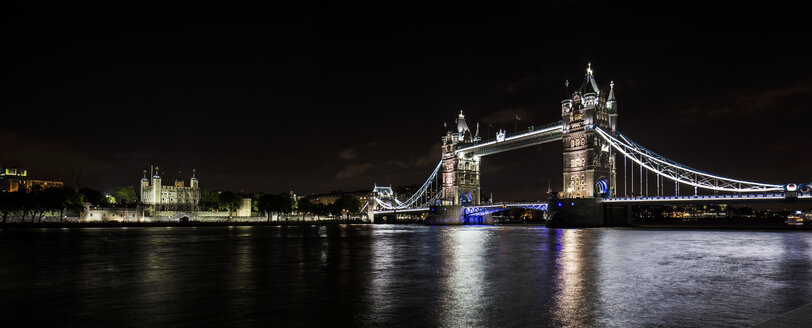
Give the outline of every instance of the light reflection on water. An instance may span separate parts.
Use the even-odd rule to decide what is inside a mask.
[[[29,325],[85,326],[90,325],[136,325],[191,326],[195,325],[368,326],[406,327],[417,326],[574,326],[748,326],[812,301],[812,234],[803,232],[601,229],[560,230],[521,226],[448,226],[339,225],[291,227],[252,227],[0,230],[0,319],[3,323],[24,320]]]
[[[580,326],[591,325],[588,306],[586,294],[588,295],[586,279],[589,279],[585,271],[586,264],[584,260],[586,251],[585,230],[558,230],[556,242],[561,245],[555,262],[557,270],[557,286],[554,301],[553,319],[555,323],[565,326]]]
[[[488,287],[485,282],[488,278],[485,269],[488,265],[487,250],[489,246],[489,238],[493,232],[481,227],[461,228],[455,227],[444,230],[442,241],[443,245],[444,269],[448,271],[441,283],[441,308],[439,322],[445,326],[461,327],[482,326],[483,322],[482,317],[486,315],[483,306],[486,302],[484,288]]]

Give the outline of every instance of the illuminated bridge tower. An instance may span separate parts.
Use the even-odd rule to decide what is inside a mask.
[[[472,134],[461,111],[456,121],[456,131],[447,131],[446,135],[442,137],[442,165],[441,169],[443,193],[442,200],[442,205],[478,205],[480,201],[480,158],[476,156],[467,157],[462,154],[455,154],[456,149],[479,140],[478,123],[476,132]]]
[[[568,99],[562,100],[563,150],[563,198],[579,198],[610,197],[615,194],[616,186],[616,174],[615,159],[610,146],[601,139],[593,129],[598,126],[606,131],[615,131],[617,122],[617,104],[614,96],[613,83],[610,83],[610,90],[607,96],[597,86],[590,64],[587,70],[584,81],[579,88],[570,94],[569,86],[566,82]]]

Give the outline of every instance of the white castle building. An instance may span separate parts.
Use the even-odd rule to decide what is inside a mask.
[[[147,171],[144,169],[144,175],[141,181],[141,202],[149,209],[155,211],[198,211],[201,197],[199,185],[194,170],[188,187],[184,185],[184,181],[180,178],[180,171],[173,186],[163,186],[161,177],[157,166],[155,172],[150,182],[147,177]]]

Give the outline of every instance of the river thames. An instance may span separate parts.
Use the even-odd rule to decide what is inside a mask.
[[[0,320],[34,326],[257,326],[514,327],[523,326],[602,327],[659,326],[670,327],[715,326],[742,327],[752,325],[812,301],[812,233],[784,231],[669,230],[604,228],[596,229],[549,229],[538,226],[467,226],[331,225],[323,226],[255,227],[188,227],[0,229]]]

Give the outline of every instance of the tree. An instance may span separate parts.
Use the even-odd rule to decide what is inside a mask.
[[[202,210],[206,211],[215,210],[219,208],[218,204],[218,200],[219,194],[217,191],[206,189],[201,190],[201,198],[200,205]]]
[[[326,211],[329,215],[340,218],[340,216],[342,212],[342,210],[337,201],[326,206]]]
[[[107,198],[103,193],[97,190],[92,189],[88,188],[83,188],[78,191],[84,196],[84,200],[90,203],[95,206],[109,206],[109,202]]]
[[[65,212],[77,214],[82,210],[84,201],[84,195],[68,187],[61,188],[52,188],[57,190],[56,196],[58,201],[54,210],[59,212],[60,223],[62,222],[65,216]]]
[[[230,216],[239,208],[240,202],[240,197],[236,194],[227,190],[226,192],[220,193],[218,197],[218,204],[220,208],[224,208],[228,210]]]
[[[116,188],[111,194],[116,200],[117,203],[125,205],[132,205],[138,203],[138,197],[132,185],[129,185]]]
[[[41,222],[42,214],[46,211],[54,212],[57,211],[62,212],[63,207],[66,202],[67,204],[67,199],[63,188],[48,188],[43,190],[40,194],[40,205],[42,209],[39,219]]]
[[[258,202],[258,211],[266,213],[267,217],[267,221],[270,222],[272,213],[277,211],[279,201],[276,195],[268,194],[264,194],[259,197]]]
[[[295,210],[296,206],[296,202],[290,193],[282,192],[277,195],[278,203],[278,207],[277,209],[279,213],[291,213]]]
[[[361,207],[361,203],[357,198],[353,196],[348,194],[343,194],[336,202],[336,207],[342,212],[346,213],[348,219],[350,214],[355,214],[359,212]]]
[[[268,222],[271,222],[271,214],[275,212],[278,216],[284,213],[291,213],[295,207],[295,201],[289,193],[284,193],[284,192],[276,195],[270,194],[264,194],[259,197],[258,206],[259,211],[265,212],[268,217]]]
[[[317,216],[317,220],[319,216],[326,216],[330,214],[330,206],[324,204],[318,203],[317,204],[313,204],[313,213]]]
[[[10,213],[21,209],[21,205],[22,201],[21,192],[16,191],[14,192],[0,192],[0,214],[2,217],[2,223],[5,224]]]
[[[309,199],[305,198],[298,202],[297,206],[297,210],[302,214],[303,218],[303,220],[305,220],[308,213],[312,213],[314,208],[314,205]]]
[[[33,224],[38,217],[40,221],[44,212],[56,206],[55,203],[59,200],[56,200],[55,192],[52,191],[51,188],[43,190],[40,186],[35,186],[27,195],[27,207],[30,212]]]
[[[17,210],[20,211],[21,217],[20,215],[21,222],[24,222],[27,214],[31,206],[31,202],[30,195],[29,191],[25,188],[20,188],[14,192],[15,196],[16,196],[14,200],[16,203]]]

